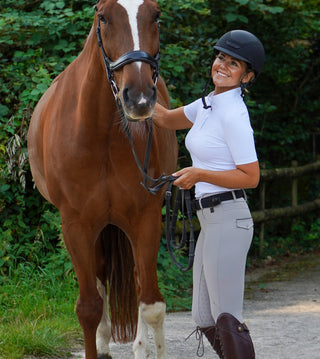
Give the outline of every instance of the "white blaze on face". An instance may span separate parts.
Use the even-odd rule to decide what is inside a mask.
[[[134,51],[139,50],[140,48],[139,36],[137,18],[139,7],[143,4],[144,0],[118,0],[118,4],[122,6],[127,12],[131,29],[132,36],[134,45]],[[139,61],[138,65],[141,66],[141,64]]]

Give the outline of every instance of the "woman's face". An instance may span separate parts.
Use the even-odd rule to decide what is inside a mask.
[[[239,87],[241,83],[246,83],[250,81],[254,76],[254,72],[247,72],[247,66],[245,62],[237,59],[231,56],[224,53],[220,52],[217,56],[212,66],[212,79],[215,86],[215,90],[214,93],[217,94]]]

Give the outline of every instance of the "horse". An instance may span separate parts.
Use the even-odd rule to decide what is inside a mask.
[[[111,358],[109,343],[111,339],[121,342],[133,341],[133,352],[136,359],[146,358],[149,353],[148,328],[152,328],[157,359],[167,359],[163,326],[166,306],[157,283],[157,258],[161,235],[162,209],[165,186],[155,194],[149,192],[141,184],[143,176],[135,158],[142,163],[150,132],[150,121],[156,101],[167,107],[171,104],[164,80],[158,74],[159,32],[159,6],[155,0],[98,0],[91,30],[78,57],[55,78],[34,109],[28,132],[28,153],[32,175],[37,188],[44,198],[57,207],[60,213],[64,241],[71,258],[79,285],[79,294],[76,311],[84,336],[86,359],[104,359]],[[175,131],[159,128],[154,124],[146,178],[156,178],[164,174],[172,173],[176,168],[177,146]],[[127,129],[132,137],[129,141]]]

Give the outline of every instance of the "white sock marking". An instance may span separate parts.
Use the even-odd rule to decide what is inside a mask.
[[[156,303],[148,305],[144,303],[140,303],[139,308],[139,315],[137,335],[134,343],[133,348],[135,359],[147,358],[148,354],[148,339],[147,324],[151,327],[153,331],[156,353],[156,359],[168,359],[167,355],[164,335],[163,324],[165,316],[166,305],[162,302],[156,302]]]
[[[96,342],[98,354],[110,354],[109,342],[111,337],[111,324],[109,316],[107,306],[108,308],[108,305],[105,287],[97,277],[97,288],[100,295],[103,300],[103,312],[101,320],[97,329],[96,336]]]

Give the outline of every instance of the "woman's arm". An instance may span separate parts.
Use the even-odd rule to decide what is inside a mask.
[[[258,185],[260,177],[260,172],[259,165],[258,161],[255,162],[236,166],[236,169],[232,170],[224,171],[214,171],[190,167],[185,168],[173,174],[175,176],[181,176],[173,184],[184,189],[189,189],[194,186],[198,182],[206,182],[223,187],[235,189],[240,188],[254,188]]]
[[[177,130],[182,129],[191,128],[193,124],[189,119],[185,116],[183,106],[176,109],[171,110],[167,109],[156,102],[153,115],[153,120],[156,125],[160,127]]]

